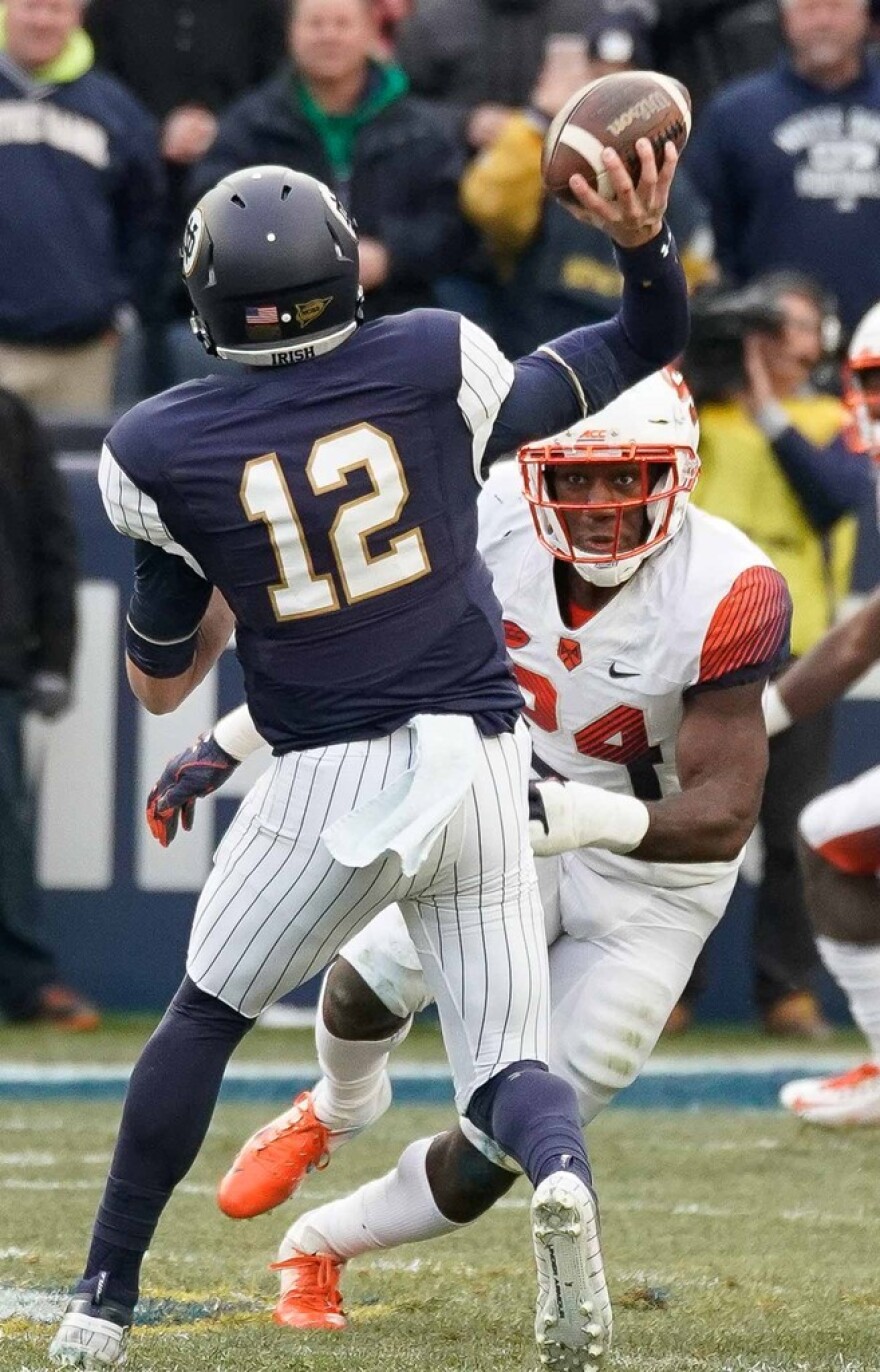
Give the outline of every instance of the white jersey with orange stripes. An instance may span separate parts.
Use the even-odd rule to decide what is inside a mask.
[[[875,874],[880,878],[880,767],[874,767],[847,783],[837,786],[813,800],[801,814],[799,822],[800,831],[806,843],[829,863],[845,874],[862,876]]]
[[[560,615],[553,555],[539,543],[514,465],[494,471],[480,498],[480,547],[493,575],[496,593],[503,607],[507,644],[526,703],[536,769],[651,801],[679,792],[675,745],[689,695],[766,677],[787,645],[788,595],[783,579],[759,548],[727,522],[690,507],[680,532],[665,549],[647,559],[611,602],[579,628],[570,628]],[[661,886],[690,886],[725,878],[736,864],[643,863],[590,848],[579,856],[596,870]]]

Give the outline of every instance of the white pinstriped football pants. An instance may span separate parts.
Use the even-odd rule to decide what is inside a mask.
[[[463,1112],[473,1092],[503,1067],[524,1058],[547,1062],[549,1038],[549,977],[544,923],[528,836],[526,795],[530,746],[524,725],[514,733],[479,739],[474,782],[414,877],[403,876],[399,857],[385,854],[365,868],[346,867],[331,857],[320,835],[335,819],[361,806],[412,765],[414,731],[407,725],[389,737],[290,754],[277,758],[249,792],[216,852],[214,866],[198,902],[188,950],[187,972],[199,988],[247,1016],[254,1016],[323,968],[345,942],[390,904],[399,903],[437,1005],[454,1076],[458,1109]]]

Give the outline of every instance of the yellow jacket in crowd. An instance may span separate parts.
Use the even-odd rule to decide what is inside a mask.
[[[829,532],[820,533],[808,519],[799,500],[775,456],[770,441],[752,421],[747,411],[737,401],[704,403],[700,411],[702,471],[692,500],[710,513],[726,518],[750,537],[767,554],[788,581],[793,603],[792,652],[799,657],[810,649],[831,625],[839,602],[849,589],[857,529],[855,517],[848,515],[838,519]],[[834,396],[818,394],[781,401],[795,429],[817,446],[824,446],[837,437],[848,422],[848,413]]]

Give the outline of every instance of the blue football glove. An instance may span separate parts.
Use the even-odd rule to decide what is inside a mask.
[[[169,761],[149,795],[146,810],[147,821],[151,832],[163,847],[167,847],[176,836],[179,819],[184,830],[189,831],[192,827],[196,800],[212,793],[225,783],[240,763],[215,742],[212,734],[201,735],[192,746]]]

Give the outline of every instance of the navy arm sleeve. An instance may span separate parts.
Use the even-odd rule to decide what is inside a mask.
[[[824,447],[818,447],[808,440],[793,426],[789,424],[772,442],[772,447],[782,469],[795,491],[808,518],[818,531],[828,530],[842,515],[856,510],[873,498],[874,484],[870,459],[865,455],[851,452],[841,436]]]
[[[191,569],[181,558],[144,541],[136,541],[134,546],[135,562],[135,580],[126,623],[126,650],[129,657],[146,675],[157,678],[180,676],[192,663],[196,645],[195,637],[210,600],[213,588],[210,583]]]
[[[687,342],[689,323],[687,288],[671,231],[667,227],[643,248],[615,251],[625,281],[619,313],[606,322],[577,329],[546,343],[542,348],[516,363],[514,382],[501,408],[487,446],[485,458],[487,464],[527,442],[556,433],[610,403],[621,392],[677,358]]]

